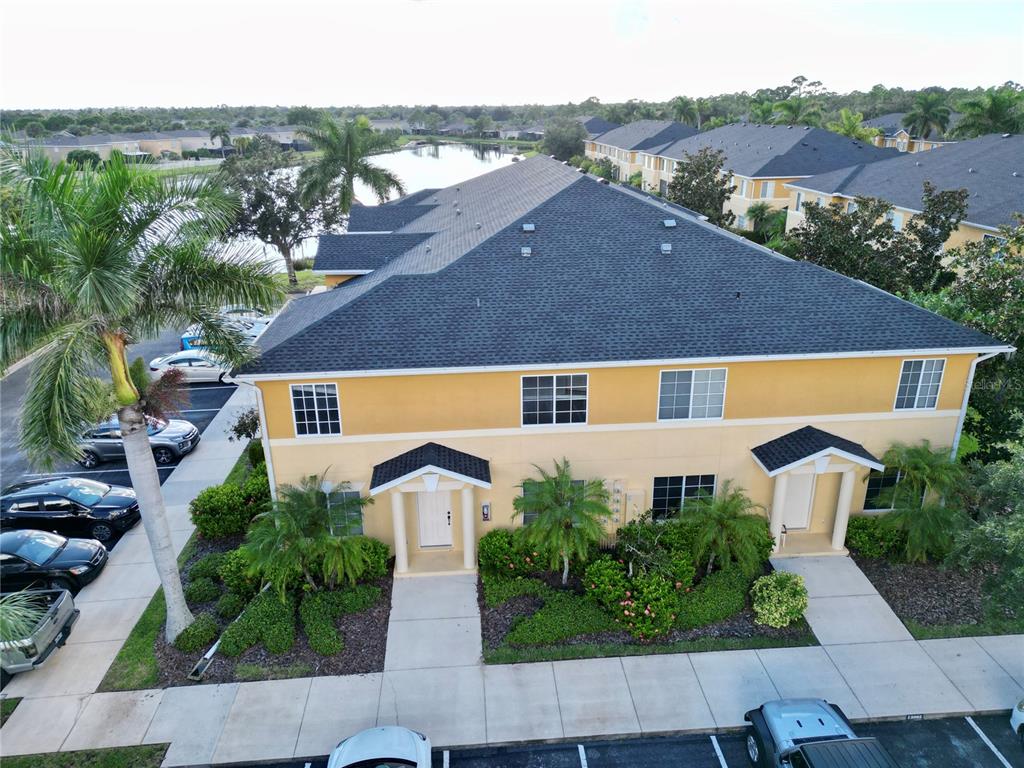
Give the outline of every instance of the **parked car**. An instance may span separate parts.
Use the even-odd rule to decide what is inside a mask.
[[[34,530],[15,530],[0,533],[0,575],[5,593],[27,589],[46,589],[67,590],[74,594],[97,577],[107,563],[108,553],[101,543],[93,539],[67,538],[50,532]]]
[[[42,590],[25,593],[33,596],[32,604],[41,612],[31,631],[21,636],[0,639],[0,684],[6,685],[12,675],[28,671],[42,665],[54,651],[65,644],[80,613],[75,606],[71,593],[66,590]]]
[[[849,720],[838,706],[821,699],[782,699],[762,704],[759,708],[747,712],[744,719],[751,724],[747,731],[746,747],[751,764],[760,768],[829,768],[870,766],[874,768],[899,768],[877,739],[857,737]]]
[[[431,744],[429,738],[418,732],[399,726],[386,726],[367,729],[344,740],[332,751],[328,761],[327,768],[408,768],[431,768]]]
[[[21,482],[5,488],[0,494],[0,529],[26,529],[51,531],[67,536],[83,536],[105,543],[134,526],[141,519],[134,489],[111,485],[84,478],[54,477]]]
[[[246,316],[239,313],[226,316],[228,323],[242,333],[246,341],[252,343],[258,338],[270,323],[271,318],[264,316]],[[202,349],[205,347],[199,327],[193,326],[188,328],[181,336],[180,345],[180,350],[197,349]]]
[[[1012,730],[1017,736],[1020,742],[1022,749],[1024,749],[1024,698],[1011,710],[1010,725]]]
[[[147,432],[156,463],[163,465],[172,463],[193,450],[200,443],[201,436],[197,427],[188,421],[176,419],[165,420],[147,418]],[[124,446],[119,424],[115,416],[87,431],[78,442],[83,454],[77,462],[84,467],[91,468],[102,462],[119,460],[125,457]]]
[[[166,370],[173,369],[182,370],[185,380],[190,382],[219,381],[223,382],[225,377],[229,372],[228,366],[220,361],[201,350],[191,349],[174,353],[156,358],[150,362],[150,370],[161,374]]]

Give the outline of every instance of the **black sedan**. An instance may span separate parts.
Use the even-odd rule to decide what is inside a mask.
[[[46,589],[67,589],[74,594],[97,577],[107,562],[108,554],[102,544],[93,540],[68,538],[44,531],[19,530],[0,533],[0,577],[5,591],[13,591],[27,588]]]
[[[5,488],[0,496],[0,529],[27,529],[52,531],[67,536],[83,536],[106,543],[128,530],[141,518],[134,490],[130,488],[110,485],[82,478],[68,477],[57,477],[23,482]]]

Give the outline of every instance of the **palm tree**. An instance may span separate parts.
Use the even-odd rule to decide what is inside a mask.
[[[298,485],[284,485],[279,489],[278,499],[268,511],[256,516],[247,535],[245,549],[254,572],[269,581],[283,598],[288,588],[296,578],[300,578],[310,590],[318,590],[322,585],[332,589],[340,581],[355,582],[366,569],[365,551],[360,538],[351,534],[361,517],[360,510],[374,499],[366,497],[344,497],[350,487],[346,482],[336,486],[326,483],[324,475],[304,477]]]
[[[525,526],[526,542],[550,555],[552,569],[562,564],[562,585],[567,584],[571,559],[585,560],[590,550],[603,536],[603,521],[612,515],[607,505],[609,494],[602,479],[573,480],[569,460],[564,458],[561,462],[555,462],[553,475],[535,465],[541,480],[525,479],[522,483],[523,494],[513,500],[514,516],[537,515]]]
[[[827,123],[827,129],[838,134],[860,141],[869,141],[881,133],[880,129],[867,127],[862,124],[863,114],[859,112],[854,112],[847,108],[841,108],[839,115],[839,120]]]
[[[699,125],[700,117],[696,102],[691,98],[684,96],[678,96],[669,101],[669,107],[674,120],[688,125],[695,126]]]
[[[775,106],[773,102],[769,101],[758,102],[751,104],[749,110],[749,119],[751,122],[764,124],[772,122],[775,112]]]
[[[216,310],[225,304],[270,309],[280,301],[269,265],[255,251],[231,251],[218,240],[237,207],[212,179],[200,177],[162,177],[114,156],[102,170],[50,164],[44,157],[6,155],[2,169],[5,188],[13,189],[18,209],[0,232],[0,284],[0,369],[38,350],[22,411],[22,446],[34,464],[49,468],[56,457],[79,458],[78,436],[106,410],[116,407],[128,468],[167,604],[166,636],[170,642],[193,620],[184,599],[139,391],[130,374],[125,348],[134,340],[154,336],[164,327],[198,326],[212,353],[235,365],[251,353],[239,331],[226,323]],[[97,369],[109,373],[113,384],[103,385],[90,374]]]
[[[1024,96],[1021,92],[1008,87],[993,89],[979,96],[970,98],[960,103],[958,109],[963,114],[952,132],[959,138],[970,138],[992,133],[1017,133],[1024,129]]]
[[[758,201],[750,205],[747,210],[746,215],[747,219],[751,222],[752,227],[755,232],[761,232],[774,211],[769,203],[762,201]]]
[[[18,647],[18,641],[29,637],[48,610],[44,601],[38,592],[24,591],[0,595],[0,650],[12,650]]]
[[[820,124],[822,113],[821,106],[818,101],[807,96],[793,96],[788,99],[774,103],[774,109],[773,122],[780,124],[816,126]]]
[[[212,141],[220,138],[221,144],[220,148],[222,159],[225,157],[225,148],[231,146],[230,132],[228,126],[224,124],[218,124],[211,128],[209,135]]]
[[[341,211],[346,214],[350,212],[355,199],[354,187],[356,180],[368,184],[380,202],[385,202],[392,191],[401,196],[406,191],[400,179],[389,171],[368,161],[372,154],[393,149],[393,141],[385,135],[376,133],[356,121],[350,120],[340,123],[325,114],[318,127],[300,131],[313,147],[322,153],[321,157],[303,169],[300,175],[304,199],[309,201],[336,197]]]
[[[903,117],[903,125],[912,136],[926,139],[934,133],[938,135],[944,134],[949,123],[951,111],[944,94],[934,91],[917,93],[912,109]]]
[[[744,572],[753,573],[761,563],[761,543],[765,538],[766,524],[764,517],[751,513],[762,508],[753,502],[741,489],[733,487],[731,481],[725,481],[717,496],[702,496],[686,505],[686,520],[695,526],[694,549],[695,560],[699,562],[708,557],[706,573],[710,573],[717,561],[720,569],[728,568],[734,561]]]

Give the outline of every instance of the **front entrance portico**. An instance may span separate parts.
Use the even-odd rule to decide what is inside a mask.
[[[785,554],[808,554],[845,553],[845,540],[858,470],[864,468],[882,470],[885,466],[859,444],[809,426],[782,436],[752,449],[753,458],[769,477],[774,478],[773,498],[769,516],[770,531],[775,543],[775,552]],[[814,516],[815,509],[828,500],[820,497],[828,477],[833,477],[839,473],[838,490],[832,483],[830,493],[835,493],[834,514],[830,527],[823,531]]]

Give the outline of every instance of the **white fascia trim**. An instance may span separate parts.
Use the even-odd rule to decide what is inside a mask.
[[[311,271],[315,274],[326,275],[349,275],[358,276],[370,274],[373,270],[314,270]]]
[[[347,231],[341,234],[351,235],[353,234],[364,235],[385,235],[394,233],[392,231]]]
[[[304,380],[433,375],[472,373],[492,373],[516,371],[575,371],[606,368],[694,366],[710,366],[717,363],[768,362],[780,361],[866,358],[947,356],[968,354],[1009,353],[1015,351],[1014,346],[998,346],[967,348],[942,348],[795,354],[791,355],[761,355],[618,361],[580,362],[526,365],[467,366],[463,367],[395,369],[281,373],[277,374],[241,374],[234,377],[238,380],[250,382],[279,380],[297,382]]]
[[[452,480],[464,482],[485,489],[491,489],[491,483],[483,481],[432,465],[426,465],[414,471],[381,485],[370,488],[369,494],[373,496],[417,478],[423,475],[432,473],[441,475]]]
[[[753,452],[751,454],[756,462],[769,477],[773,477],[803,465],[814,462],[818,458],[835,456],[846,459],[854,463],[880,471],[884,470],[884,465],[847,452],[837,448],[831,447],[773,470],[769,471]]]

